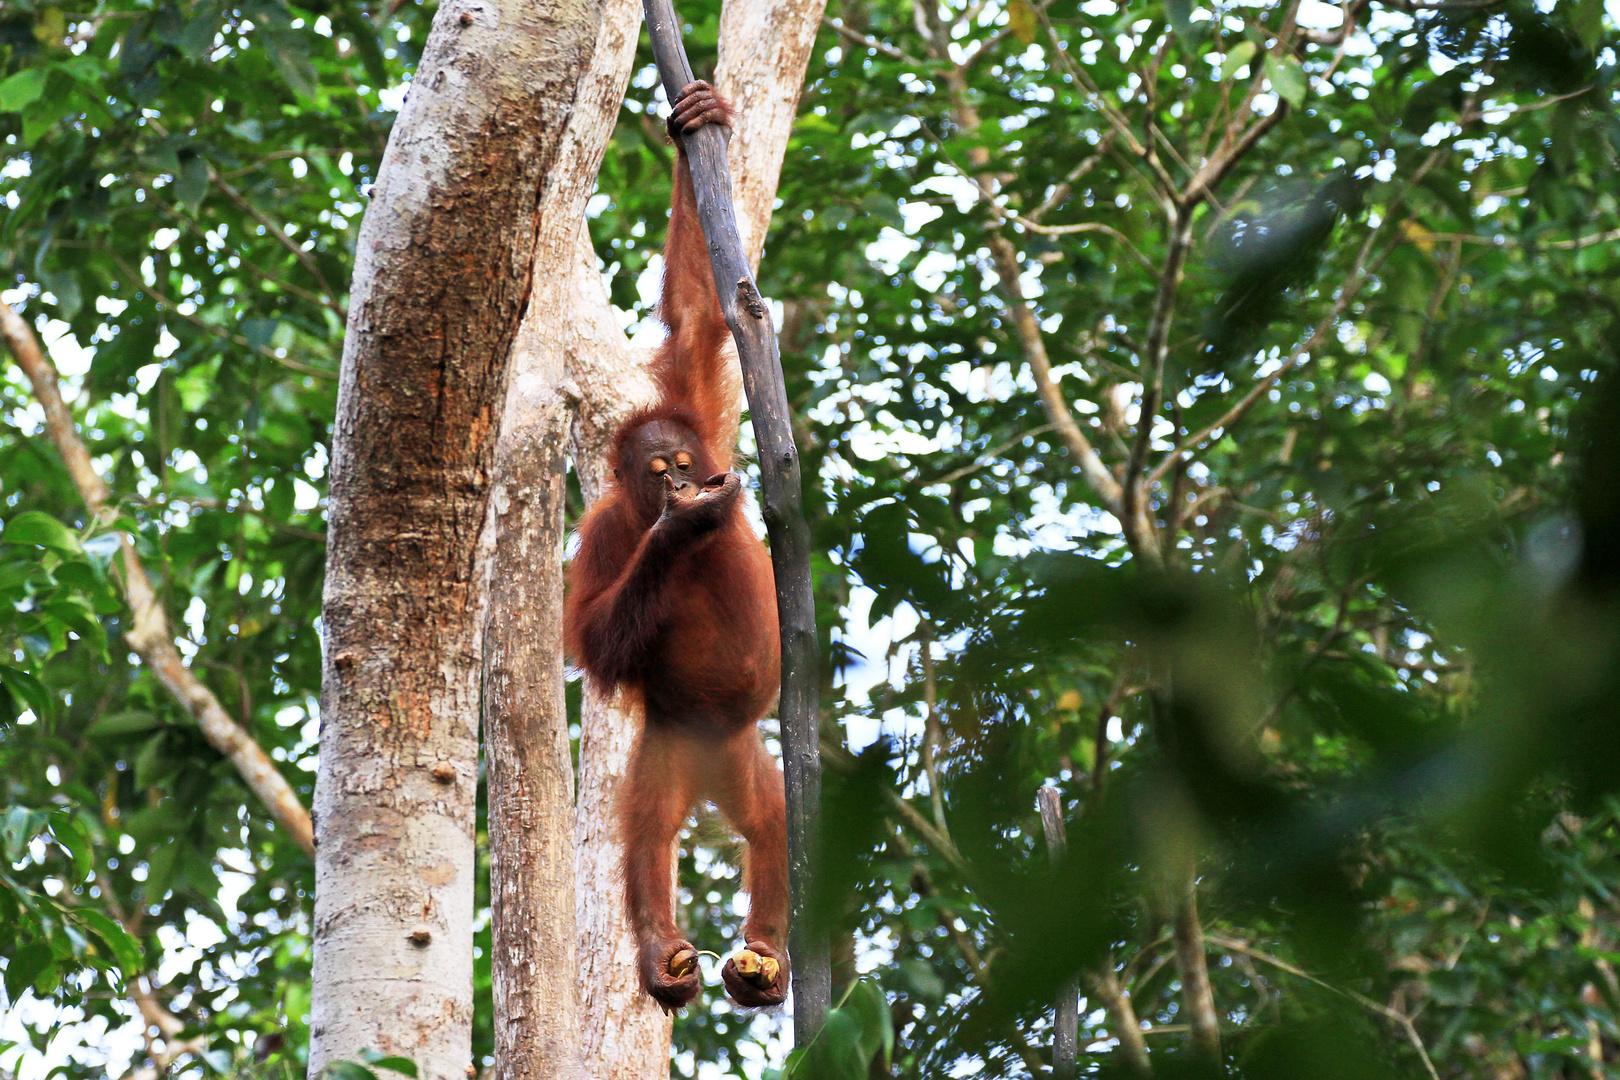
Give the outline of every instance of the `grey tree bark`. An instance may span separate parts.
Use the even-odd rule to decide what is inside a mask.
[[[576,912],[574,778],[563,686],[561,621],[567,433],[578,392],[565,375],[564,337],[545,328],[570,326],[584,213],[629,74],[637,26],[620,0],[606,0],[592,57],[578,84],[572,116],[541,200],[533,258],[535,289],[514,345],[510,382],[497,450],[489,529],[491,577],[485,643],[485,737],[489,799],[496,1077],[500,1080],[536,1080],[589,1075],[581,1064],[581,982],[594,976],[580,964]],[[656,1009],[615,1028],[632,1039],[628,1046],[593,1046],[590,1060],[600,1064],[623,1060],[646,1076],[650,1062],[667,1060],[669,1024]],[[587,1009],[586,1030],[599,1030],[603,1019]],[[586,894],[596,886],[583,873]]]
[[[471,1063],[474,812],[481,650],[476,628],[481,589],[480,542],[509,355],[529,294],[541,190],[559,150],[579,78],[594,46],[601,0],[448,0],[439,9],[406,105],[395,125],[359,238],[334,437],[326,586],[320,768],[315,796],[316,884],[310,1071],[371,1051],[414,1059],[424,1080],[465,1080]]]

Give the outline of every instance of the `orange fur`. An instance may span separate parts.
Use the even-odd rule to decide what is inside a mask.
[[[565,647],[599,689],[630,688],[645,702],[645,720],[623,785],[620,810],[628,907],[639,950],[642,985],[667,1009],[680,1009],[698,993],[696,971],[677,977],[668,970],[671,959],[690,947],[674,924],[671,847],[694,801],[711,797],[750,845],[746,881],[752,906],[742,932],[749,949],[777,960],[782,972],[770,987],[756,986],[727,965],[723,974],[731,996],[747,1007],[779,1004],[786,992],[787,866],[782,778],[755,726],[774,703],[780,679],[779,635],[771,559],[741,511],[740,482],[730,470],[737,433],[738,380],[697,214],[686,156],[679,139],[660,314],[669,331],[653,362],[659,400],[623,425],[612,451],[614,486],[583,518],[565,606]],[[696,124],[722,122],[730,112],[706,84],[693,84],[676,103],[676,118],[696,112]]]

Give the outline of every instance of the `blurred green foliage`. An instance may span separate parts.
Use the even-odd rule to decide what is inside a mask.
[[[1114,976],[1143,1027],[1157,1076],[1592,1078],[1620,1073],[1616,682],[1620,591],[1620,207],[1617,26],[1598,1],[1349,5],[1356,32],[1339,41],[1340,8],[1005,1],[941,9],[950,47],[941,59],[908,1],[835,2],[814,50],[760,279],[775,301],[809,483],[825,673],[828,854],[816,907],[833,931],[841,1005],[787,1076],[1024,1076],[1049,1066],[1056,989],[1077,971]],[[326,445],[354,230],[397,100],[431,14],[409,6],[103,2],[86,12],[29,2],[0,8],[0,189],[6,294],[55,346],[76,415],[197,669],[307,795],[311,777]],[[127,1024],[137,974],[208,1048],[175,1066],[186,1074],[300,1072],[307,1002],[309,869],[128,651],[104,536],[92,535],[18,374],[0,379],[0,624],[3,986],[18,1015]],[[662,240],[670,163],[644,57],[603,168],[590,226],[619,307],[649,316],[637,284]],[[987,245],[994,232],[1010,240],[1063,400],[1116,477],[1143,445],[1161,560],[1135,553],[1047,414]],[[1139,415],[1174,229],[1163,196],[1207,159],[1252,88],[1255,116],[1275,116],[1192,209],[1154,416]],[[786,1063],[773,1019],[739,1016],[714,994],[677,1022],[675,1074],[758,1076]],[[735,843],[705,814],[681,863],[685,917],[699,947],[719,951],[737,936]],[[1178,882],[1194,871],[1224,1060],[1202,1061],[1188,1050],[1188,1002],[1171,932]],[[1103,996],[1088,977],[1080,1019],[1081,1075],[1132,1076]],[[718,3],[681,4],[696,69],[713,70]],[[1063,793],[1068,852],[1053,860],[1033,802],[1042,784]],[[103,1071],[94,1025],[54,1049],[70,1079]],[[484,930],[476,1052],[491,1045]]]

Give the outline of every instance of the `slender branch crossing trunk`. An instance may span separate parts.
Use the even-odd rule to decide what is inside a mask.
[[[322,736],[315,805],[317,842],[310,1071],[371,1051],[412,1058],[424,1080],[465,1080],[470,1063],[476,747],[481,651],[476,624],[483,576],[479,561],[495,436],[512,342],[529,296],[539,198],[596,37],[600,0],[449,0],[438,10],[409,99],[393,131],[359,238],[334,437],[324,625]]]

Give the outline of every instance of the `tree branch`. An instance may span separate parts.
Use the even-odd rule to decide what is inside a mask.
[[[291,787],[250,734],[226,713],[216,696],[187,667],[176,648],[164,613],[128,533],[119,532],[124,591],[133,617],[125,639],[177,701],[190,714],[211,746],[232,762],[245,784],[306,854],[314,855],[312,820]],[[0,335],[29,379],[46,416],[47,430],[93,520],[106,526],[116,515],[106,484],[96,472],[60,392],[58,373],[41,349],[31,326],[8,305],[0,302]]]
[[[1078,977],[1070,977],[1060,985],[1055,1007],[1052,1058],[1053,1080],[1075,1080],[1077,1065],[1078,1039]],[[1055,864],[1061,862],[1066,852],[1066,833],[1061,796],[1056,788],[1044,785],[1037,791],[1037,803],[1050,860]]]
[[[823,16],[822,22],[841,36],[863,47],[920,68],[926,63],[897,47],[847,26],[840,18]]]
[[[332,371],[315,367],[287,357],[278,356],[274,351],[254,344],[243,336],[184,311],[179,304],[152,285],[148,285],[142,275],[119,256],[107,249],[100,249],[129,279],[132,286],[151,295],[160,307],[211,334],[247,349],[266,359],[300,373],[327,379],[337,379],[337,374]]]
[[[1400,1012],[1353,991],[1336,986],[1241,940],[1218,935],[1209,935],[1206,940],[1218,948],[1244,955],[1319,986],[1344,997],[1400,1026],[1418,1054],[1431,1080],[1440,1080],[1440,1076],[1428,1054],[1411,1018]]]
[[[1199,918],[1196,897],[1196,873],[1190,863],[1185,869],[1174,914],[1174,940],[1176,965],[1181,984],[1181,995],[1190,1030],[1192,1049],[1195,1055],[1207,1061],[1219,1062],[1221,1058],[1219,1018],[1209,980],[1204,935]]]
[[[310,253],[290,238],[282,228],[265,214],[209,164],[209,178],[227,198],[261,225],[271,237],[292,254],[311,276],[322,291],[330,298],[334,310],[341,310],[343,306],[337,293],[324,278]]]

